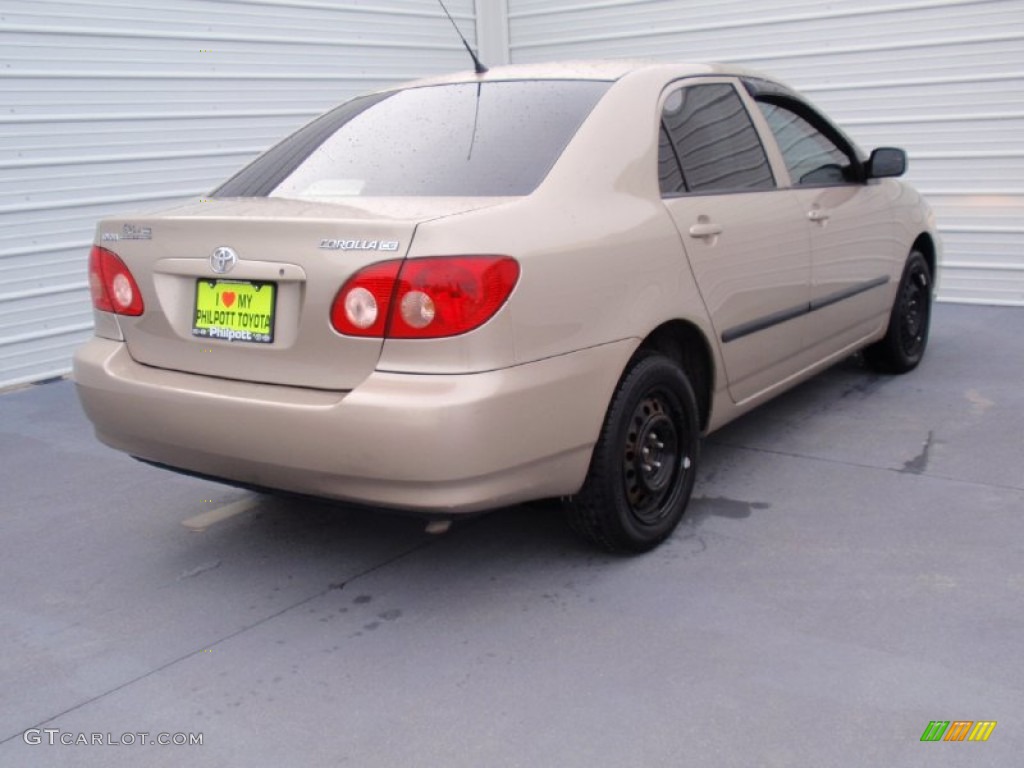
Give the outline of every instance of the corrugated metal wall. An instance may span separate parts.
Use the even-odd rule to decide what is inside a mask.
[[[886,144],[906,147],[911,157],[909,179],[927,195],[939,218],[946,249],[940,286],[944,300],[1024,306],[1024,0],[832,0],[532,0],[508,0],[509,55],[514,63],[574,58],[637,56],[680,59],[729,61],[774,74],[806,93],[866,148]]]
[[[356,93],[402,80],[466,67],[465,52],[431,0],[52,0],[0,0],[0,386],[67,372],[71,350],[88,336],[91,322],[84,263],[96,219],[111,213],[148,207],[202,194],[262,149],[318,113]],[[459,0],[447,4],[472,43],[478,19],[494,33],[487,47],[500,62],[506,52],[513,62],[589,57],[642,56],[734,61],[776,74],[806,92],[867,147],[884,143],[903,145],[911,152],[911,179],[927,193],[939,215],[947,246],[941,293],[945,299],[1024,305],[1024,35],[1024,0],[833,0]]]
[[[203,194],[259,152],[317,114],[355,94],[406,79],[468,67],[465,52],[434,0],[136,0],[0,0],[0,386],[62,374],[69,369],[71,351],[89,335],[92,319],[86,279],[86,259],[96,220],[109,213],[153,207]],[[448,8],[472,43],[475,32],[474,0],[447,0]]]

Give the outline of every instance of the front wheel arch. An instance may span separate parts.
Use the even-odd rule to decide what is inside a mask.
[[[882,339],[864,349],[864,358],[869,366],[883,373],[900,374],[906,373],[917,367],[923,358],[927,344],[931,323],[933,288],[932,272],[925,254],[917,250],[912,250],[905,263],[890,312],[888,327]]]

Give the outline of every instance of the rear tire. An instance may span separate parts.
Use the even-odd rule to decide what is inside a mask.
[[[699,416],[695,395],[687,377],[677,363],[660,354],[649,353],[635,359],[620,381],[613,396],[597,443],[594,450],[588,475],[580,492],[566,501],[569,521],[574,530],[590,542],[610,552],[643,552],[652,549],[669,536],[681,520],[693,489],[699,450]]]
[[[891,311],[888,329],[885,338],[864,349],[864,357],[869,366],[881,372],[896,374],[906,373],[917,367],[923,357],[927,343],[930,325],[932,289],[931,271],[923,254],[915,250],[909,254]]]

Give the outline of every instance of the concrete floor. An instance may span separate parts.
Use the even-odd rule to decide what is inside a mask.
[[[1016,766],[1024,745],[1024,310],[939,305],[924,365],[906,377],[878,377],[850,360],[713,435],[705,444],[702,472],[688,518],[667,545],[644,557],[623,558],[601,555],[576,542],[550,504],[502,510],[432,538],[414,520],[292,500],[266,498],[152,469],[97,444],[66,380],[0,394],[0,766],[558,766]],[[128,741],[121,734],[202,733],[203,745],[73,745],[25,744],[30,727]],[[996,720],[987,743],[920,742],[931,720]],[[238,500],[249,509],[197,533],[182,521]]]

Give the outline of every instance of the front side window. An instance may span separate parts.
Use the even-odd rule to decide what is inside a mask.
[[[840,184],[848,181],[850,159],[835,143],[799,114],[778,104],[758,101],[758,105],[775,137],[794,185],[805,186]]]
[[[758,134],[742,101],[734,88],[728,84],[708,84],[682,87],[670,93],[663,107],[661,140],[659,148],[659,175],[663,194],[749,191],[775,188],[774,179]]]
[[[601,81],[537,80],[456,84],[421,87],[358,98],[321,117],[272,148],[215,191],[217,197],[263,196],[323,200],[360,196],[515,196],[529,194],[545,177],[610,83]]]

